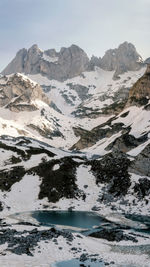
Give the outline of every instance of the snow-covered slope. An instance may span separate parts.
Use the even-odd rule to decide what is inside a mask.
[[[121,112],[123,107],[120,103],[127,99],[128,92],[131,85],[142,75],[146,68],[144,68],[137,72],[131,72],[122,75],[120,81],[113,81],[113,72],[104,71],[98,68],[95,71],[83,73],[83,77],[77,77],[62,83],[55,81],[51,81],[44,77],[38,75],[28,77],[33,79],[31,80],[25,76],[19,77],[22,79],[26,86],[36,86],[35,80],[43,87],[50,104],[46,103],[39,99],[39,97],[33,99],[27,104],[36,108],[26,109],[26,101],[16,104],[20,106],[22,103],[22,109],[18,113],[14,107],[15,96],[11,100],[7,106],[11,106],[11,111],[5,106],[0,107],[0,122],[1,134],[6,135],[18,136],[22,135],[38,139],[54,146],[68,149],[74,146],[79,140],[81,135],[76,133],[75,129],[82,129],[89,132],[96,127],[103,127],[107,128],[107,123],[114,115],[114,110],[112,105],[121,105]],[[120,131],[117,131],[113,137],[102,139],[102,148],[98,149],[102,154],[103,149],[107,147],[109,143],[120,135]],[[138,123],[138,114],[134,110],[129,113],[132,117],[131,124],[137,114],[137,125]],[[149,112],[146,111],[140,114],[143,116],[147,115],[147,116],[144,120],[147,128]],[[73,86],[77,86],[81,93],[77,89],[71,89]],[[4,78],[1,78],[1,84],[4,83]],[[121,96],[116,97],[116,92]],[[116,111],[115,113],[119,113],[120,108]],[[125,95],[121,92],[126,92],[127,87],[127,92]],[[115,118],[113,118],[113,122],[115,123]],[[135,129],[137,126],[135,121]],[[100,137],[96,141],[100,141]],[[86,147],[90,147],[88,143]],[[69,96],[72,101],[69,101]],[[123,126],[128,128],[128,125]],[[109,86],[111,89],[107,90]],[[79,114],[80,110],[82,114]],[[125,121],[120,117],[122,121]],[[83,98],[88,98],[84,100]],[[118,119],[116,121],[117,124]]]
[[[0,195],[1,217],[14,213],[21,211],[27,211],[46,208],[49,209],[54,206],[58,209],[67,209],[71,207],[78,210],[94,210],[95,208],[104,214],[104,206],[106,214],[111,212],[112,207],[116,207],[117,211],[126,211],[131,212],[140,210],[141,213],[149,214],[149,207],[144,205],[145,201],[149,201],[149,192],[147,186],[150,181],[149,177],[150,173],[147,157],[149,152],[149,146],[148,142],[135,153],[129,153],[126,155],[122,153],[110,153],[102,157],[97,155],[97,159],[93,159],[93,156],[87,158],[85,153],[80,153],[66,152],[30,138],[20,137],[15,138],[7,136],[3,136],[0,140],[0,151],[3,156],[0,162],[0,182],[1,190]],[[142,184],[142,193],[140,190],[140,184]],[[143,180],[140,178],[144,176]],[[134,201],[134,208],[132,205]]]
[[[78,112],[79,109],[85,109],[85,115],[89,116],[93,111],[97,113],[101,112],[102,108],[106,107],[111,104],[117,101],[127,98],[129,90],[134,83],[143,75],[146,69],[145,66],[138,71],[129,71],[121,75],[119,80],[113,80],[114,71],[105,71],[97,67],[96,67],[94,71],[84,72],[79,76],[68,80],[64,82],[59,82],[55,80],[49,80],[45,77],[40,74],[34,75],[28,75],[29,78],[38,83],[43,87],[46,94],[55,104],[62,113],[67,115],[73,112]]]
[[[40,210],[66,210],[95,211],[110,221],[118,222],[113,226],[116,230],[117,224],[125,225],[126,234],[130,234],[128,228],[139,224],[125,218],[123,214],[137,214],[149,216],[150,190],[150,164],[149,160],[150,150],[150,130],[149,67],[145,73],[145,66],[135,71],[127,71],[114,79],[115,70],[109,71],[96,67],[73,78],[64,81],[50,80],[40,74],[33,75],[15,74],[0,77],[0,212],[0,219],[5,219],[7,225],[0,220],[3,234],[8,242],[8,247],[14,248],[10,240],[17,235],[21,235],[20,243],[29,242],[22,239],[28,235],[32,236],[35,232],[39,239],[39,247],[43,249],[41,260],[37,255],[37,238],[35,243],[34,260],[43,263],[43,258],[51,255],[46,264],[54,262],[54,254],[61,260],[74,258],[74,247],[82,243],[82,247],[77,255],[80,257],[85,245],[88,253],[99,253],[99,245],[104,251],[102,255],[103,259],[114,259],[116,266],[126,266],[125,256],[116,259],[117,241],[113,247],[115,252],[112,252],[112,242],[109,248],[105,236],[103,241],[96,240],[92,237],[80,237],[73,234],[69,250],[64,232],[58,232],[50,228],[50,236],[57,236],[57,240],[63,247],[63,253],[59,253],[59,247],[54,246],[53,241],[49,240],[48,246],[43,243],[40,233],[41,228],[33,229],[33,224],[38,224],[31,216],[31,211]],[[0,252],[6,256],[4,260],[0,258],[0,266],[7,262],[16,263],[14,254],[7,250],[7,243],[1,241]],[[25,251],[26,256],[18,259],[24,267],[23,261],[28,264],[28,258],[32,249],[27,245],[27,250],[25,245],[21,246],[21,252],[17,247],[16,251],[22,255]],[[137,249],[139,244],[148,244],[148,237],[137,235],[137,241],[131,232],[129,245],[133,246],[133,242],[138,242]],[[58,58],[39,51],[45,62],[57,64]],[[129,257],[129,265],[138,266],[138,253],[136,253],[135,258]],[[104,234],[109,229],[110,225],[106,224],[103,228]],[[23,230],[28,228],[27,232],[15,232],[19,228]],[[147,254],[143,257],[147,266]],[[140,223],[140,229],[147,226]],[[49,232],[43,233],[46,239]],[[8,223],[13,224],[10,229]],[[48,252],[51,245],[52,251]],[[144,248],[147,253],[148,248]],[[25,226],[26,223],[31,225]]]

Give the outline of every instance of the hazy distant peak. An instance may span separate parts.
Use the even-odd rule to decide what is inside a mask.
[[[41,51],[38,46],[35,44],[28,49],[29,50],[24,49],[19,51],[16,56],[8,66],[3,70],[2,74],[6,75],[18,72],[28,74],[37,74],[39,73],[47,77],[47,78],[62,81],[76,76],[87,70],[89,65],[89,59],[87,55],[81,48],[74,44],[67,48],[61,48],[59,53],[54,49],[49,49],[45,51]]]
[[[107,50],[104,56],[102,57],[101,62],[101,67],[106,70],[111,71],[115,70],[114,78],[115,78],[119,77],[117,76],[127,71],[135,71],[139,69],[142,65],[143,61],[141,56],[138,53],[134,45],[125,41],[125,42],[119,45],[118,48],[112,49]]]
[[[143,63],[142,57],[138,53],[134,45],[125,41],[116,48],[107,50],[104,56],[100,58],[92,56],[90,60],[84,50],[77,45],[73,44],[69,47],[62,47],[58,53],[54,48],[43,51],[39,48],[37,44],[32,45],[28,50],[24,48],[20,50],[10,64],[6,67],[2,73],[5,75],[18,72],[28,74],[41,74],[49,79],[52,79],[62,81],[79,75],[83,72],[88,70],[89,71],[93,70],[96,66],[109,71],[114,71],[114,79],[119,78],[119,75],[127,71],[135,71],[140,69]]]

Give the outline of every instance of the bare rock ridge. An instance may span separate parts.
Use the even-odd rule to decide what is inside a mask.
[[[122,43],[124,44],[118,45],[120,46],[116,49],[112,49],[108,50],[100,61],[100,64],[103,69],[110,71],[115,71],[114,78],[116,78],[121,74],[127,71],[135,71],[140,69],[143,61],[141,56],[138,54],[134,45],[130,43],[126,42]]]
[[[49,49],[45,51],[40,50],[37,45],[34,45],[30,48],[28,50],[24,48],[19,51],[16,56],[2,72],[3,75],[6,75],[19,72],[26,74],[41,74],[49,79],[52,79],[60,81],[64,81],[70,78],[80,75],[82,72],[94,70],[96,66],[108,71],[114,71],[114,78],[117,79],[119,75],[127,71],[135,71],[141,68],[143,61],[141,57],[137,52],[133,44],[125,42],[117,48],[108,50],[102,58],[100,58],[93,56],[90,60],[85,52],[81,48],[76,45],[72,45],[67,48],[62,47],[58,53],[55,49]]]
[[[0,80],[0,89],[1,87],[0,94],[0,107],[4,107],[8,108],[12,111],[18,112],[19,111],[32,111],[37,109],[36,106],[35,101],[38,100],[42,101],[47,104],[50,104],[50,101],[43,92],[42,88],[37,84],[36,83],[32,83],[29,79],[25,79],[21,74],[15,74],[9,77],[2,77]]]
[[[147,64],[147,69],[145,73],[133,86],[130,90],[129,93],[129,97],[128,101],[127,106],[130,105],[139,105],[148,104],[150,97],[150,64]]]
[[[82,49],[75,45],[73,45],[68,48],[61,48],[60,52],[58,52],[54,49],[50,49],[43,52],[39,49],[37,45],[33,45],[29,50],[25,49],[21,49],[16,56],[8,66],[4,70],[1,74],[5,75],[13,73],[20,72],[27,74],[37,74],[39,73],[49,78],[49,79],[53,79],[61,81],[80,75],[83,71],[87,70],[88,66],[89,60],[86,54]]]

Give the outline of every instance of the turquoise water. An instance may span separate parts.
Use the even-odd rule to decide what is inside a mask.
[[[99,226],[102,223],[106,222],[106,220],[100,216],[95,213],[91,212],[77,211],[60,211],[56,210],[58,211],[36,211],[32,212],[31,216],[37,220],[37,221],[43,225],[47,226],[56,225],[62,225],[71,227],[75,227],[85,229],[92,229],[94,225],[95,226]]]
[[[59,264],[59,262],[56,264],[52,265],[52,267],[77,267],[82,266],[89,267],[87,266],[94,267],[103,267],[105,266],[103,262],[92,262],[89,260],[82,262],[76,259],[72,259],[72,260],[60,262]]]
[[[26,220],[29,213],[29,218],[31,217],[37,220],[41,225],[46,226],[55,226],[53,225],[67,226],[64,228],[69,229],[70,227],[74,227],[76,232],[82,231],[83,234],[86,235],[104,228],[110,228],[126,229],[126,226],[121,224],[119,225],[116,224],[93,212],[79,211],[59,211],[57,210],[43,211],[35,211],[27,213],[17,213],[15,215],[16,219],[18,215],[24,217],[25,214]],[[130,234],[132,233],[135,237],[139,235],[145,239],[149,238],[148,234],[150,234],[150,217],[148,216],[137,215],[129,214],[123,215],[131,221],[131,228],[128,221],[128,225],[130,230]],[[112,246],[111,249],[114,252],[122,254],[143,254],[150,255],[150,245],[145,244],[137,245],[119,245],[119,242],[118,245]],[[97,261],[92,263],[90,259],[81,263],[78,259],[71,259],[73,260],[59,262],[51,266],[56,267],[81,267],[79,266],[86,267],[104,267],[106,263]],[[134,226],[133,222],[141,223],[146,226],[143,230],[139,224],[139,228]],[[131,265],[114,265],[120,267],[131,267]],[[20,221],[20,216],[19,219]]]

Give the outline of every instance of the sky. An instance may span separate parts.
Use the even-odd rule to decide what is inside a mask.
[[[22,48],[28,48],[35,44],[37,44],[43,50],[54,48],[58,51],[62,47],[67,47],[73,44],[80,46],[87,53],[90,58],[93,55],[100,57],[104,55],[105,51],[111,48],[116,48],[121,43],[125,41],[131,42],[136,46],[137,50],[144,59],[150,56],[150,0],[0,0],[0,71],[2,71],[13,58],[18,50]]]

